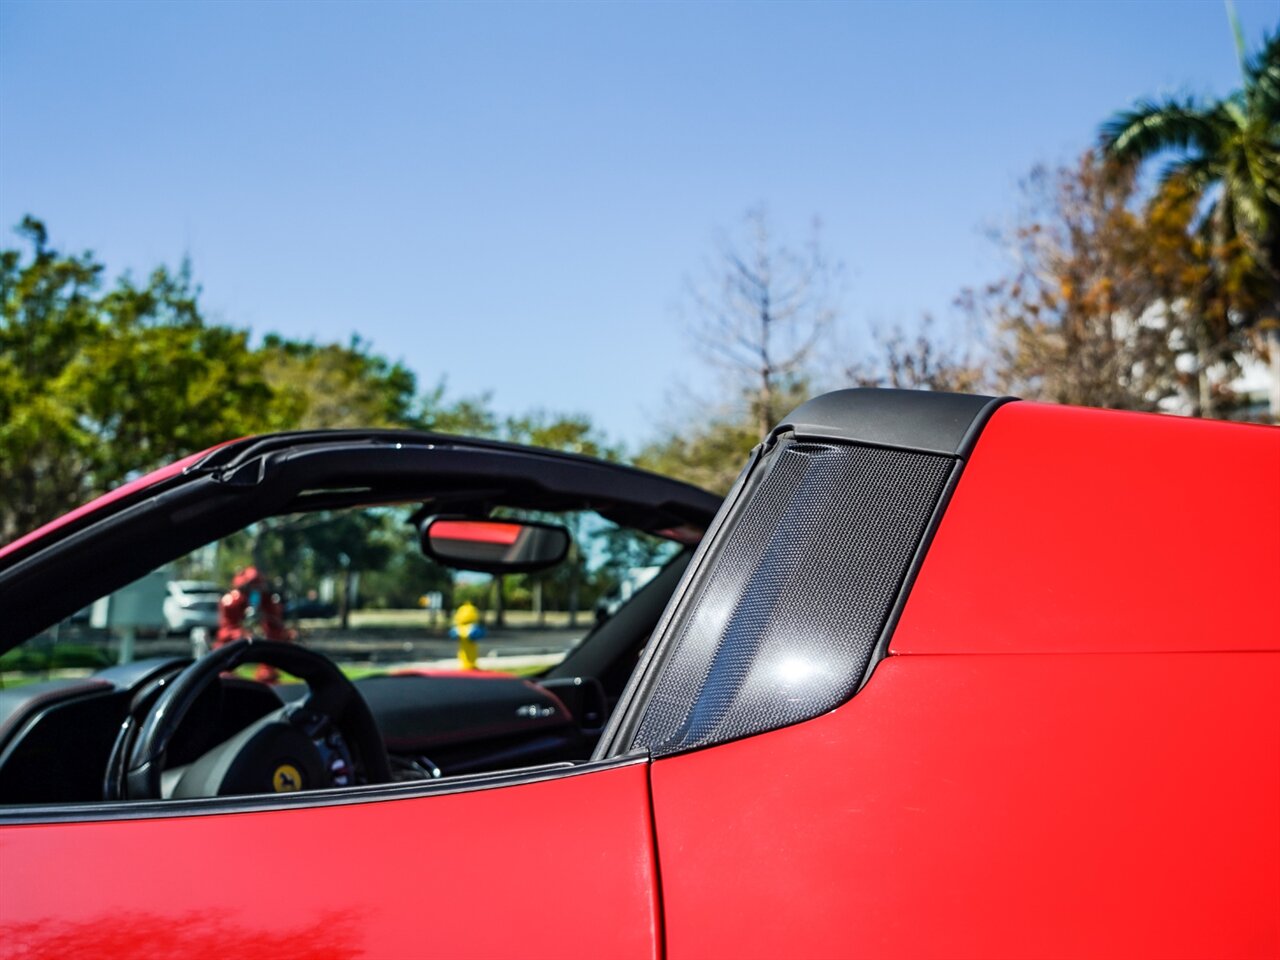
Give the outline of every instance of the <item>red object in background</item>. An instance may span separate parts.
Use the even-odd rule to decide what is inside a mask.
[[[283,605],[279,596],[269,590],[264,579],[255,567],[248,567],[238,573],[233,581],[233,588],[221,598],[219,605],[219,623],[213,647],[217,648],[234,641],[254,637],[254,632],[245,622],[251,609],[255,612],[263,639],[289,643],[295,638],[294,633],[286,628]],[[266,664],[259,664],[254,677],[263,682],[274,682],[278,677],[278,671]]]

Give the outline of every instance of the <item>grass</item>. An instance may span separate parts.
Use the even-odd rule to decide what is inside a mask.
[[[350,623],[352,628],[411,628],[418,631],[447,630],[449,623],[448,619],[440,613],[427,610],[405,609],[355,610],[350,613]],[[539,621],[539,615],[529,610],[506,610],[504,616],[506,626],[519,629],[537,627],[560,629],[569,628],[569,615],[567,611],[546,611]],[[592,621],[592,612],[588,610],[578,612],[577,627],[586,629]],[[486,611],[483,618],[486,625],[492,626],[495,618],[494,611]]]
[[[102,647],[89,644],[62,643],[49,645],[40,644],[18,647],[0,655],[0,673],[16,672],[23,673],[47,672],[61,669],[76,668],[101,668],[113,662]]]
[[[83,677],[115,662],[114,652],[103,642],[87,643],[77,639],[49,642],[38,639],[0,655],[0,689],[9,689],[47,680]],[[445,617],[427,610],[359,610],[351,613],[352,635],[357,637],[362,630],[370,631],[365,639],[379,640],[379,633],[404,631],[408,635],[442,637],[449,624]],[[557,631],[568,627],[568,612],[547,610],[541,625],[537,615],[528,610],[507,610],[506,626],[517,631],[542,626]],[[557,660],[535,657],[522,656],[509,663],[504,659],[487,663],[489,669],[520,676],[535,676]],[[410,666],[410,662],[390,663],[355,660],[338,664],[350,680],[387,673]],[[317,636],[323,638],[333,621],[311,621]],[[578,619],[578,628],[584,631],[590,627],[590,613],[581,612]],[[446,657],[428,661],[433,667],[448,667],[453,662]],[[256,667],[251,665],[236,671],[241,676],[252,677]]]

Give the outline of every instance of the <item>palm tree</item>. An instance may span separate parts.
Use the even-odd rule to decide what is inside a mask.
[[[1161,188],[1190,189],[1205,202],[1205,214],[1199,224],[1214,261],[1219,301],[1224,304],[1216,323],[1205,315],[1192,331],[1198,354],[1201,415],[1211,415],[1213,402],[1206,371],[1213,353],[1223,353],[1225,339],[1235,326],[1267,330],[1272,372],[1271,413],[1280,420],[1280,31],[1264,40],[1261,50],[1251,59],[1245,57],[1237,26],[1237,45],[1241,55],[1243,87],[1219,101],[1205,103],[1192,99],[1141,100],[1130,110],[1118,112],[1101,127],[1100,139],[1104,154],[1124,164],[1139,164],[1161,154],[1174,155],[1159,177]],[[1231,294],[1247,288],[1249,296]]]

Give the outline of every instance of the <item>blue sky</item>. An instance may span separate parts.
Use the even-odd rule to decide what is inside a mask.
[[[693,354],[679,315],[686,283],[750,206],[766,203],[781,237],[800,243],[813,216],[823,219],[826,250],[847,265],[840,340],[851,355],[871,345],[870,328],[949,315],[956,292],[995,276],[1001,259],[986,233],[1015,214],[1017,181],[1037,162],[1066,162],[1091,142],[1100,121],[1138,96],[1166,93],[1224,94],[1239,83],[1235,55],[1222,3],[853,3],[549,4],[33,3],[0,2],[0,222],[6,231],[28,211],[45,220],[60,248],[93,249],[115,273],[191,257],[211,316],[261,333],[344,340],[355,332],[416,370],[426,386],[446,375],[451,395],[490,391],[502,413],[535,408],[589,412],[612,437],[636,445],[677,414],[682,384],[709,389],[711,375]],[[1280,21],[1280,4],[1245,0],[1237,6],[1251,44]]]

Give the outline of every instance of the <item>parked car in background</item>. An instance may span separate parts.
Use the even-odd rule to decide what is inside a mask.
[[[170,580],[167,586],[167,595],[163,602],[163,613],[168,633],[188,634],[197,629],[215,631],[218,625],[218,605],[224,590],[215,582],[198,580]]]
[[[1277,956],[1280,939],[1280,429],[963,396],[895,391],[843,391],[806,402],[763,439],[727,499],[615,464],[482,441],[383,431],[314,432],[249,439],[183,461],[0,551],[0,650],[35,642],[85,603],[209,543],[310,563],[343,534],[347,554],[396,561],[395,543],[453,569],[571,580],[570,531],[632,532],[661,570],[555,665],[531,677],[399,668],[350,680],[340,664],[302,645],[240,640],[193,661],[164,657],[0,691],[0,956],[144,956],[215,952],[287,956],[830,957]],[[306,682],[269,687],[237,673],[247,663],[266,663]]]

